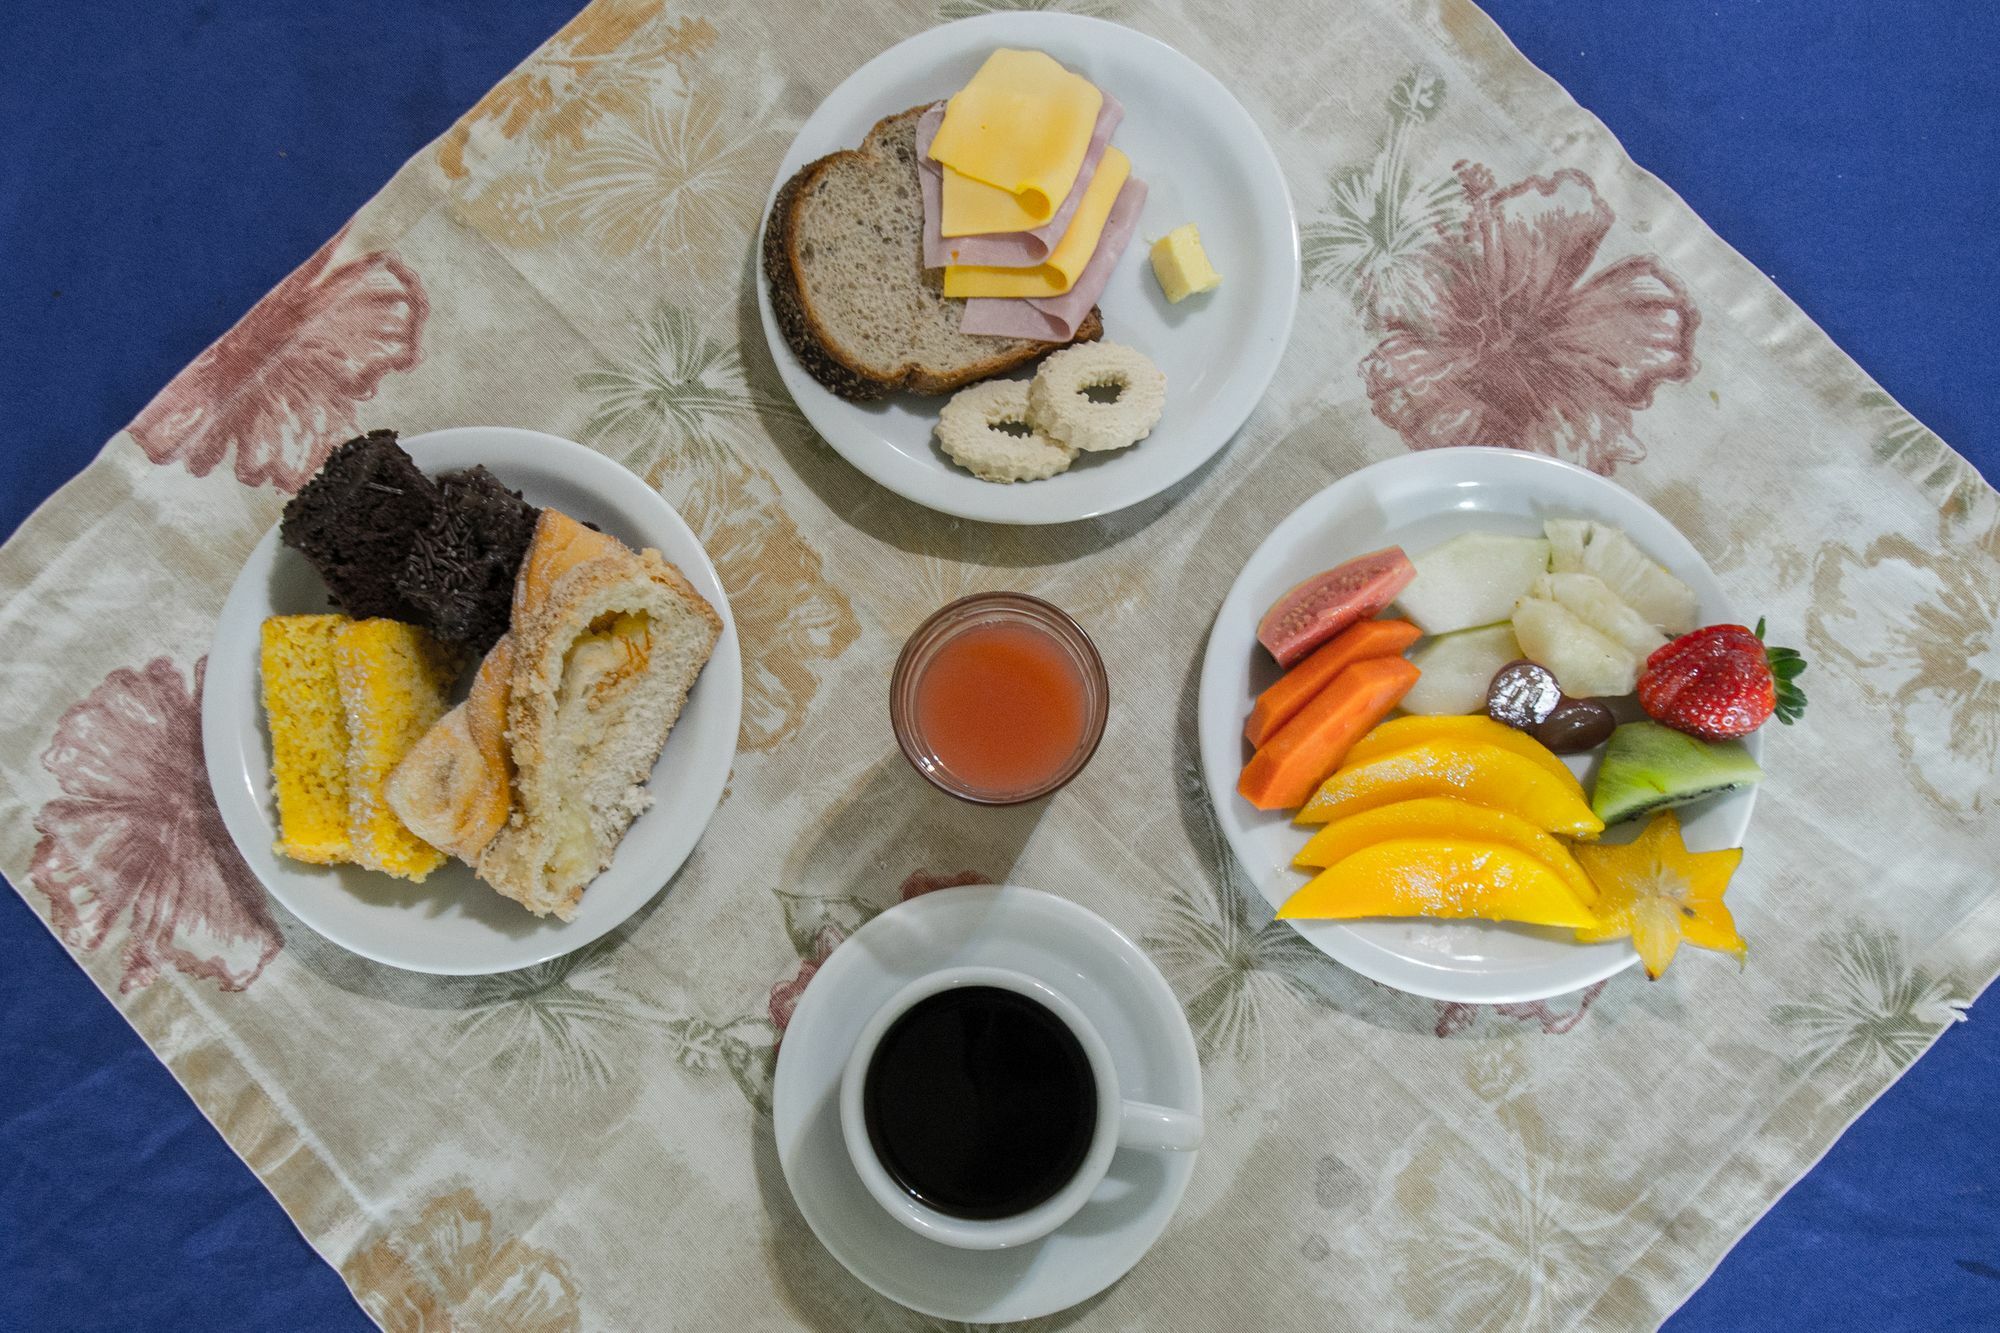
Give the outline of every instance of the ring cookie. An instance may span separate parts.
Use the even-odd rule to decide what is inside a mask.
[[[1081,451],[1108,451],[1126,448],[1145,438],[1160,419],[1165,405],[1166,377],[1142,352],[1119,344],[1099,343],[1068,348],[1049,356],[1037,373],[1028,394],[1028,417],[1035,427],[1056,442]],[[1116,389],[1115,397],[1103,402],[1087,395],[1091,389]]]
[[[1023,381],[989,380],[959,391],[941,410],[935,433],[946,455],[981,479],[992,482],[1034,481],[1052,477],[1069,468],[1076,450],[1053,440],[1030,423],[1030,386]],[[1024,433],[1002,429],[1011,425]]]

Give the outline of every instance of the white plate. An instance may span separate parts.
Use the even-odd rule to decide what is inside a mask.
[[[274,898],[320,935],[366,958],[413,971],[454,975],[490,974],[528,966],[579,949],[623,922],[664,886],[691,851],[719,801],[733,759],[741,712],[741,663],[733,618],[714,568],[694,534],[655,491],[625,469],[579,444],[534,431],[501,427],[468,427],[431,432],[401,442],[425,472],[484,465],[533,504],[559,509],[633,546],[658,548],[717,610],[724,629],[651,776],[654,804],[633,823],[609,867],[586,889],[573,922],[539,918],[479,882],[455,859],[417,885],[354,866],[318,868],[276,855],[278,829],[270,779],[271,751],[259,684],[260,626],[267,616],[330,610],[325,587],[302,555],[280,545],[276,526],[257,544],[224,605],[208,661],[203,701],[203,740],[210,781],[225,824],[244,859]]]
[[[1285,181],[1270,147],[1247,112],[1215,77],[1166,44],[1111,22],[1057,13],[1023,12],[979,16],[923,32],[891,48],[846,79],[808,119],[778,169],[771,195],[804,164],[861,143],[878,119],[944,98],[966,83],[991,51],[1002,46],[1043,50],[1123,102],[1126,114],[1114,137],[1150,190],[1140,223],[1100,302],[1108,340],[1135,346],[1162,367],[1168,381],[1166,413],[1148,439],[1130,450],[1085,458],[1055,479],[1017,484],[984,483],[945,459],[931,437],[942,398],[902,394],[874,404],[852,404],[823,389],[799,364],[777,327],[760,266],[759,299],[765,334],[787,388],[816,430],[853,465],[889,489],[927,507],[963,517],[1010,524],[1056,523],[1101,515],[1138,503],[1181,480],[1224,446],[1249,415],[1270,381],[1290,334],[1301,279],[1297,229]],[[1152,240],[1189,220],[1199,224],[1204,245],[1225,280],[1216,291],[1172,306],[1161,293],[1145,255]]]
[[[1465,531],[1487,530],[1540,536],[1545,517],[1580,517],[1613,523],[1696,592],[1704,625],[1738,619],[1712,571],[1678,529],[1635,496],[1599,476],[1547,456],[1501,449],[1449,448],[1409,454],[1366,467],[1324,489],[1293,511],[1253,554],[1229,592],[1211,632],[1200,681],[1198,730],[1203,770],[1213,807],[1234,853],[1275,910],[1307,879],[1290,864],[1307,837],[1284,812],[1259,812],[1236,793],[1236,781],[1250,750],[1241,733],[1253,699],[1280,674],[1256,639],[1256,626],[1269,605],[1298,582],[1357,555],[1394,544],[1415,555]],[[1564,932],[1475,921],[1369,919],[1351,922],[1293,921],[1300,934],[1339,962],[1384,985],[1437,999],[1469,1003],[1511,1003],[1556,996],[1594,984],[1638,961],[1629,940],[1579,946]],[[1741,846],[1755,799],[1756,788],[1703,801],[1681,809],[1687,843],[1696,850]],[[1567,760],[1589,788],[1595,755]],[[1762,734],[1748,737],[1750,753],[1762,761]]]
[[[881,913],[839,946],[814,976],[785,1033],[775,1076],[772,1119],[783,1173],[803,1216],[828,1250],[862,1282],[905,1306],[939,1319],[994,1323],[1044,1316],[1090,1298],[1130,1270],[1164,1231],[1193,1173],[1196,1152],[1158,1153],[1121,1149],[1089,1203],[1058,1230],[1039,1241],[1007,1250],[963,1251],[920,1236],[891,1216],[867,1191],[847,1154],[839,1123],[839,1090],[844,1067],[861,1029],[879,1007],[914,979],[940,968],[974,964],[1010,968],[1042,980],[1077,1004],[1111,1049],[1123,1096],[1201,1114],[1200,1068],[1192,1034],[1171,989],[1143,951],[1101,917],[1068,900],[1017,885],[935,891]]]

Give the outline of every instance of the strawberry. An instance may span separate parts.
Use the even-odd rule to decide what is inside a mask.
[[[1679,637],[1650,654],[1637,685],[1638,699],[1648,715],[1666,725],[1707,740],[1722,740],[1749,734],[1775,714],[1780,722],[1788,725],[1804,713],[1806,698],[1795,680],[1807,664],[1795,650],[1763,644],[1764,620],[1753,631],[1740,625],[1711,625]]]

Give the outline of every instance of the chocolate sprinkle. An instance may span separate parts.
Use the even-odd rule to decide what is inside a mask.
[[[417,611],[396,588],[396,574],[408,556],[416,534],[430,525],[441,494],[398,444],[394,430],[376,430],[337,446],[320,470],[285,507],[279,529],[282,542],[303,554],[320,573],[338,605],[354,618],[383,617],[421,623]]]
[[[534,533],[540,512],[480,465],[468,470],[444,474],[436,480],[441,496],[432,523],[416,535],[394,581],[397,590],[438,638],[484,653],[508,629],[515,578]]]
[[[356,618],[381,616],[421,625],[443,642],[484,654],[509,627],[514,580],[535,532],[540,511],[480,466],[431,478],[418,469],[391,430],[377,430],[343,443],[283,511],[280,540],[302,553],[321,574],[337,605]]]

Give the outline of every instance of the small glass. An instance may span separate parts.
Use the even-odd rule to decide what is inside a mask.
[[[896,663],[890,689],[890,716],[897,742],[912,766],[938,789],[969,803],[997,806],[1020,804],[1046,796],[1068,784],[1088,763],[1101,740],[1108,716],[1109,686],[1103,662],[1090,637],[1071,616],[1046,601],[1022,593],[1000,592],[973,595],[948,604],[933,614],[909,637]],[[970,629],[1007,624],[1039,635],[1058,650],[1060,657],[1072,668],[1080,691],[1082,729],[1074,748],[1037,779],[1012,786],[982,786],[954,772],[940,755],[937,743],[925,733],[919,701],[926,672],[937,662],[939,651]]]

